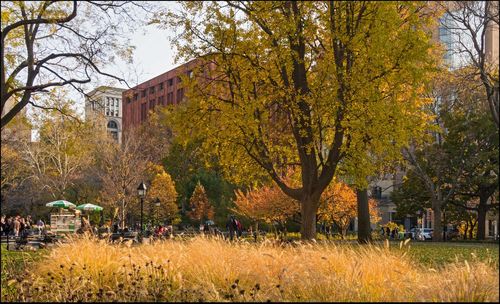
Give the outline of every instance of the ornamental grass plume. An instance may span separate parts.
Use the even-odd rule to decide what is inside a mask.
[[[332,243],[307,243],[297,242],[285,245],[266,241],[259,244],[243,242],[230,243],[220,239],[201,237],[185,240],[166,240],[138,246],[117,245],[89,238],[77,239],[53,249],[42,261],[34,265],[23,281],[10,280],[8,284],[18,292],[6,294],[2,293],[2,301],[93,301],[336,301],[499,301],[498,268],[479,262],[452,263],[437,269],[428,269],[412,261],[405,250],[390,251],[386,246],[336,245]]]

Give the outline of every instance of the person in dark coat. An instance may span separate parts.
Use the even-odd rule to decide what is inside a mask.
[[[228,229],[230,238],[230,241],[232,241],[234,237],[235,233],[237,230],[238,229],[236,221],[234,216],[232,215],[231,215],[226,223],[226,229]]]

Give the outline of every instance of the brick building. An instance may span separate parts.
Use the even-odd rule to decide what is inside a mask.
[[[123,105],[123,129],[126,130],[131,127],[137,126],[148,119],[149,111],[156,109],[154,108],[158,106],[164,106],[174,104],[178,104],[185,98],[185,89],[182,84],[181,76],[193,77],[193,70],[201,64],[201,59],[194,59],[188,62],[162,74],[142,83],[131,89],[127,90],[122,93]]]

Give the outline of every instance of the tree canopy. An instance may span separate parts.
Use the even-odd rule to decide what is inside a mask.
[[[315,236],[315,216],[321,195],[332,179],[340,162],[350,175],[354,175],[362,185],[375,168],[366,156],[368,151],[374,154],[396,155],[414,133],[422,129],[427,118],[422,107],[427,101],[419,97],[434,58],[428,28],[431,18],[423,12],[424,2],[252,2],[248,1],[204,2],[182,2],[183,9],[179,13],[160,14],[155,22],[164,22],[182,30],[175,40],[181,58],[187,59],[201,56],[199,69],[195,70],[187,91],[188,103],[173,114],[172,121],[179,126],[173,130],[185,138],[199,137],[204,139],[205,148],[218,155],[228,177],[238,181],[260,175],[267,175],[290,197],[301,202],[302,237],[309,240]],[[300,172],[300,184],[296,187],[287,184],[281,176],[291,166]]]

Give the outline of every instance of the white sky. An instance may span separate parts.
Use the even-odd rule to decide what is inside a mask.
[[[130,33],[130,44],[135,47],[132,64],[118,60],[115,64],[108,66],[103,69],[106,72],[125,79],[131,87],[150,79],[176,67],[183,63],[174,64],[174,58],[176,54],[174,49],[169,41],[172,32],[166,29],[158,29],[158,25],[139,25],[137,29],[134,33]],[[89,92],[95,88],[102,85],[113,86],[123,88],[127,88],[125,84],[120,84],[116,80],[109,78],[103,78],[99,80],[93,80],[90,84],[86,85],[86,92]],[[83,114],[84,110],[84,96],[68,87],[70,98],[76,101],[77,105],[76,107],[79,114]],[[168,1],[157,4],[170,9],[175,9],[179,7],[178,3],[171,1]]]

